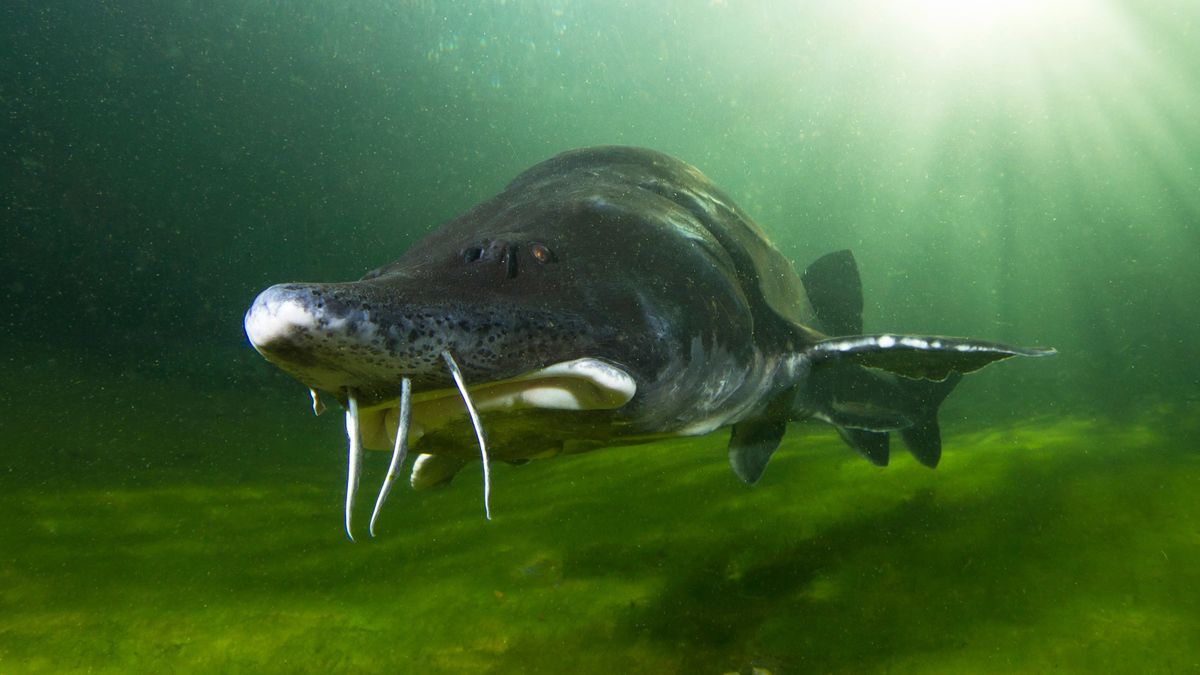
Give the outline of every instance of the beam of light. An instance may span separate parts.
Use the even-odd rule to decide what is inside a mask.
[[[1009,0],[1005,1],[983,0],[911,0],[903,3],[890,3],[891,10],[899,14],[900,30],[908,29],[924,42],[934,47],[951,48],[974,48],[980,46],[980,40],[996,40],[1019,39],[1044,31],[1046,27],[1076,20],[1071,14],[1079,11],[1076,2],[1056,2],[1052,0]]]
[[[1115,0],[862,0],[849,6],[860,19],[856,38],[878,69],[875,94],[887,108],[886,123],[905,140],[909,170],[921,177],[949,154],[978,172],[978,193],[992,189],[997,174],[983,164],[988,159],[1018,158],[1027,172],[1050,172],[1057,178],[1085,178],[1098,185],[1120,179],[1131,188],[1123,193],[1131,195],[1170,190],[1176,199],[1193,208],[1200,207],[1200,193],[1179,182],[1194,174],[1187,146],[1192,139],[1186,111],[1200,107],[1200,96],[1176,57],[1146,33],[1145,17],[1135,18],[1127,5]],[[1109,201],[1117,199],[1108,189],[1098,193]],[[1065,164],[1074,162],[1071,173],[1064,172]],[[969,171],[958,175],[967,182]]]
[[[945,72],[992,68],[1025,68],[1036,54],[1050,50],[1074,56],[1071,52],[1108,30],[1111,17],[1106,2],[1078,0],[909,0],[902,2],[869,3],[869,7],[887,28],[889,34],[883,40],[895,48],[904,50],[912,61]]]
[[[879,232],[904,235],[888,251],[893,257],[921,261],[910,268],[909,288],[944,300],[943,279],[972,279],[972,290],[960,293],[962,307],[943,306],[942,314],[988,334],[1011,338],[1034,325],[1088,325],[1104,308],[1105,296],[1092,292],[1117,277],[1132,279],[1126,286],[1170,288],[1195,282],[1178,281],[1200,209],[1195,157],[1200,144],[1194,121],[1200,100],[1194,69],[1196,49],[1189,34],[1197,15],[1194,3],[1137,3],[1121,0],[849,0],[804,17],[796,26],[820,26],[835,38],[812,40],[818,48],[798,51],[781,78],[794,77],[796,92],[833,92],[824,109],[799,98],[797,133],[812,127],[837,138],[836,150],[820,157],[859,182],[862,199],[846,201],[839,216],[846,223],[862,223],[862,239]],[[1035,316],[1041,307],[1077,307],[1078,317]],[[823,127],[807,121],[827,109],[845,114],[844,122],[830,112]]]

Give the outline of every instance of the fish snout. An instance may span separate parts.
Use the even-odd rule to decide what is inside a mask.
[[[435,292],[425,289],[401,289],[389,284],[371,281],[328,284],[294,283],[276,285],[261,291],[244,316],[245,333],[257,352],[311,388],[332,392],[357,391],[367,407],[384,398],[395,398],[399,381],[408,377],[419,390],[442,389],[453,386],[444,362],[444,352],[454,355],[468,381],[477,382],[509,378],[553,364],[596,354],[593,329],[579,318],[542,309],[480,302],[475,299],[429,297]]]
[[[268,360],[314,389],[335,392],[353,389],[365,393],[381,387],[391,395],[411,364],[406,359],[397,359],[388,348],[394,331],[376,320],[369,300],[352,284],[289,283],[271,286],[259,294],[246,313],[244,320],[245,333],[256,350]]]
[[[446,349],[465,355],[468,369],[475,364],[474,358],[492,356],[485,366],[490,368],[495,359],[487,343],[488,336],[505,333],[509,328],[473,314],[432,303],[421,304],[397,300],[396,289],[360,282],[330,284],[293,283],[274,285],[260,292],[244,316],[244,329],[252,345],[264,357],[313,388],[336,392],[352,389],[361,393],[364,401],[372,401],[377,390],[393,397],[401,378],[408,377],[426,387],[451,385],[441,355]],[[478,377],[477,367],[470,370]]]
[[[311,284],[276,284],[260,292],[244,316],[245,333],[254,347],[262,354],[294,351],[302,341],[323,323],[327,323],[321,291]]]

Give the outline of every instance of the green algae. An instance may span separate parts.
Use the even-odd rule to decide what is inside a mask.
[[[948,432],[943,466],[930,472],[901,454],[884,470],[861,461],[818,425],[795,425],[759,487],[740,486],[725,464],[722,435],[595,452],[494,472],[494,522],[483,520],[477,468],[443,491],[398,493],[385,511],[378,539],[351,544],[339,529],[342,471],[337,424],[281,412],[295,436],[253,418],[231,419],[222,435],[182,434],[183,460],[143,467],[134,481],[120,473],[125,457],[80,476],[45,452],[40,472],[32,448],[0,493],[0,605],[0,671],[21,672],[293,672],[299,670],[386,670],[435,672],[722,672],[758,666],[773,672],[904,672],[1186,671],[1200,664],[1200,513],[1194,508],[1200,462],[1187,437],[1167,434],[1200,412],[1185,405],[1149,411],[1134,421],[1051,417],[993,428]],[[142,433],[179,427],[170,416],[141,420]],[[372,454],[366,481],[379,480],[387,458]],[[131,457],[149,450],[127,446]]]

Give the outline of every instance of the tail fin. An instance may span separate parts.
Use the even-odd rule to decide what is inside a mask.
[[[882,334],[846,336],[824,340],[808,346],[803,353],[811,368],[806,394],[798,407],[835,425],[846,442],[875,464],[886,464],[888,451],[886,433],[896,430],[914,457],[925,466],[936,467],[942,454],[937,409],[966,373],[973,372],[993,362],[1017,356],[1042,357],[1055,354],[1053,348],[1025,348],[971,339],[931,336]]]
[[[912,425],[899,431],[902,439],[912,455],[922,464],[930,468],[936,467],[941,457],[941,446],[940,429],[937,416],[938,408],[962,378],[961,373],[953,372],[944,381],[934,382],[917,380],[903,381],[899,383],[912,397],[916,407]]]
[[[889,462],[889,433],[897,430],[908,449],[921,464],[932,468],[938,464],[942,452],[937,410],[963,376],[994,362],[1017,356],[1042,357],[1055,354],[1054,348],[1026,348],[972,339],[937,336],[891,334],[861,335],[863,305],[861,280],[854,257],[847,249],[823,256],[805,270],[801,279],[819,326],[825,334],[839,336],[809,344],[800,356],[807,367],[808,381],[794,403],[797,417],[813,416],[833,424],[847,443],[874,464],[882,466]]]
[[[938,408],[963,377],[960,373],[952,372],[942,381],[917,380],[900,377],[850,364],[836,364],[814,369],[807,408],[816,412],[816,416],[834,425],[845,442],[876,466],[887,466],[889,459],[889,432],[898,432],[906,447],[921,464],[931,468],[936,467],[941,457],[941,441],[937,414]]]

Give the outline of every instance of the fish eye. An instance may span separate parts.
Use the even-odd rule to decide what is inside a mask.
[[[550,249],[544,245],[539,243],[531,244],[531,253],[537,262],[544,264],[556,261],[556,257]]]

